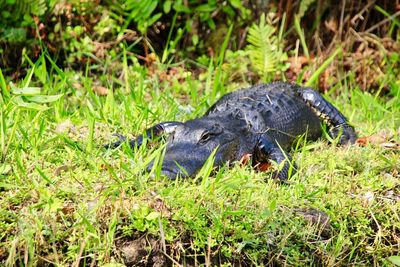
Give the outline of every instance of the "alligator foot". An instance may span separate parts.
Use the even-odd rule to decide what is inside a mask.
[[[343,145],[344,144],[353,144],[357,141],[357,136],[355,132],[354,127],[346,123],[346,124],[339,125],[330,128],[328,134],[334,139],[339,138],[339,143]]]
[[[271,160],[276,162],[279,166],[283,164],[280,169],[274,172],[274,178],[277,178],[282,181],[286,180],[291,176],[295,174],[295,170],[294,165],[291,161],[291,157],[285,153],[283,151],[278,145],[275,141],[269,140],[265,135],[261,135],[256,145],[254,153],[255,159],[255,164],[262,164]]]
[[[355,131],[353,127],[349,125],[347,120],[345,116],[337,109],[330,103],[322,97],[319,93],[309,87],[304,89],[299,89],[298,93],[301,97],[312,110],[328,125],[329,129],[329,135],[334,139],[339,138],[339,144],[354,144],[356,140],[357,136]]]

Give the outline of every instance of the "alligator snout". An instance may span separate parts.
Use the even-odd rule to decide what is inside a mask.
[[[234,134],[234,130],[240,133],[244,133],[243,129],[246,129],[243,124],[241,128],[237,124],[212,117],[204,119],[195,119],[177,127],[168,140],[161,168],[161,174],[170,178],[170,179],[193,177],[199,172],[210,156],[214,151],[214,166],[218,166],[228,161],[235,160],[239,149],[239,140],[241,135]],[[149,172],[153,168],[153,164],[150,164],[147,168]]]
[[[167,177],[172,180],[176,179],[177,177],[184,178],[191,177],[195,176],[198,171],[203,165],[205,161],[210,154],[208,151],[203,151],[200,149],[193,148],[191,144],[185,143],[181,144],[176,145],[172,144],[167,145],[164,157],[160,163],[161,165],[161,174]],[[147,167],[147,171],[150,172],[153,168],[155,162],[151,162]]]
[[[216,144],[211,146],[199,145],[194,142],[183,142],[181,143],[170,143],[167,145],[164,157],[161,163],[161,174],[173,180],[179,177],[181,178],[194,177],[203,166],[212,153],[214,149],[218,147],[217,153],[216,157],[221,157],[217,155],[224,150],[224,147],[220,147]],[[151,163],[147,168],[148,171],[151,171],[154,163]]]

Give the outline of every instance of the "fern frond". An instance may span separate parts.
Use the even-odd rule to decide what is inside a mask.
[[[40,16],[43,15],[48,10],[48,6],[45,0],[19,0],[15,1],[15,7],[14,11],[17,12],[17,15],[23,17],[21,16],[28,15]]]
[[[275,28],[266,22],[265,14],[261,14],[259,25],[253,24],[250,28],[248,33],[247,40],[249,44],[246,47],[251,63],[254,68],[264,81],[279,69],[282,61],[286,59],[286,54],[281,51],[278,44],[278,39],[275,33]]]

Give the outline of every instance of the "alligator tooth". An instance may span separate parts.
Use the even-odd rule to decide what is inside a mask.
[[[329,126],[332,126],[332,123],[329,116],[326,114],[324,110],[322,112],[318,110],[317,110],[316,106],[317,108],[321,103],[322,102],[317,102],[313,104],[312,106],[310,102],[306,101],[306,105],[310,107],[311,107],[312,111],[320,118],[322,119],[324,123],[325,123]]]

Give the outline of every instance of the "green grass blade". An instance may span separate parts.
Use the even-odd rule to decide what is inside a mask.
[[[339,46],[332,54],[312,75],[308,81],[306,82],[305,86],[310,86],[314,84],[318,81],[318,78],[322,73],[332,62],[335,58],[342,50],[341,46],[340,48]]]
[[[5,102],[4,101],[3,97],[4,98],[8,99],[10,96],[9,92],[8,92],[5,79],[2,72],[1,67],[0,70],[0,86],[1,94],[0,96],[1,102]]]
[[[218,64],[216,69],[216,73],[214,79],[214,83],[213,90],[211,95],[211,99],[214,100],[218,92],[222,93],[221,94],[225,93],[223,83],[223,81],[221,81],[222,73],[222,65],[224,60],[225,54],[226,49],[229,42],[230,37],[232,33],[233,28],[234,24],[231,24],[225,37],[223,44],[222,44],[218,59]]]
[[[310,58],[310,57],[308,49],[305,38],[304,32],[300,25],[300,20],[298,16],[296,15],[295,14],[294,21],[294,25],[300,39],[300,41],[304,51],[304,53],[309,60]]]

